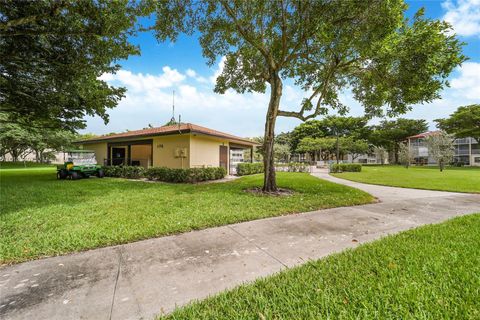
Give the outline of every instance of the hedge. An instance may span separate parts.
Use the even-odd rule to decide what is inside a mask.
[[[217,167],[203,168],[174,169],[163,167],[155,167],[147,169],[140,166],[107,166],[103,168],[106,177],[116,177],[134,179],[143,178],[145,177],[151,180],[170,182],[184,182],[193,183],[203,181],[222,179],[226,176],[226,169]]]
[[[264,167],[263,162],[254,163],[250,163],[246,162],[247,163],[238,163],[237,166],[237,175],[242,176],[246,175],[250,175],[264,172]]]
[[[246,175],[250,175],[264,172],[264,166],[263,162],[259,163],[239,163],[237,166],[237,175],[241,176]],[[275,171],[294,172],[310,172],[310,165],[303,163],[298,163],[290,162],[292,163],[280,164],[275,164]]]
[[[196,168],[179,169],[175,169],[163,167],[155,167],[145,170],[145,177],[150,180],[179,183],[192,183],[211,180],[216,180],[224,178],[227,174],[226,170],[222,167]]]
[[[330,170],[332,173],[351,172],[361,172],[362,166],[361,164],[343,163],[339,163],[341,164],[334,164],[332,165]]]
[[[105,176],[110,177],[118,177],[123,178],[136,179],[144,177],[146,171],[144,167],[138,166],[104,166],[103,169]]]
[[[275,169],[276,171],[293,172],[310,172],[310,165],[305,163],[301,163],[291,162],[292,163],[282,164],[275,164]]]

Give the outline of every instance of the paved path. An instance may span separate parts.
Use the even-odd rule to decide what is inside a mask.
[[[294,215],[271,218],[198,231],[99,249],[71,255],[28,262],[0,269],[0,319],[150,319],[160,312],[169,312],[177,305],[182,305],[194,299],[199,299],[256,278],[274,273],[284,268],[300,264],[386,235],[426,224],[439,222],[455,216],[480,211],[480,195],[474,195],[396,188],[368,185],[337,179],[329,176],[323,171],[313,175],[366,190],[380,199],[380,203],[344,208],[336,208]]]

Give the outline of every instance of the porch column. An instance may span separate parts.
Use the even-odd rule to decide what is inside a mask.
[[[253,163],[253,157],[254,147],[252,146],[250,150],[251,150],[250,159],[250,163]]]

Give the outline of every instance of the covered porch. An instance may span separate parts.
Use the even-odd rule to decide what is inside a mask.
[[[149,139],[147,140],[143,140],[119,142],[112,142],[107,144],[107,157],[104,161],[104,166],[120,166],[124,165],[133,166],[140,166],[147,168],[153,165],[153,139]]]

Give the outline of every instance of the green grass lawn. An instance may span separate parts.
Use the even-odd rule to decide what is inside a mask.
[[[56,165],[40,163],[28,161],[24,162],[2,162],[4,161],[0,162],[0,169],[14,169],[33,168],[52,167]]]
[[[437,167],[411,167],[407,169],[401,166],[362,166],[362,172],[348,172],[331,174],[336,177],[366,183],[401,187],[436,190],[460,192],[465,192],[480,193],[480,167],[448,167],[441,173]]]
[[[129,242],[141,239],[268,217],[332,207],[355,205],[372,202],[372,196],[359,190],[321,180],[304,173],[278,173],[278,183],[280,187],[294,189],[295,195],[280,197],[255,195],[242,190],[261,185],[263,176],[259,175],[245,177],[231,182],[199,185],[183,184],[152,183],[111,178],[93,178],[74,181],[68,180],[56,180],[55,169],[22,169],[17,170],[0,170],[1,185],[0,258],[0,263],[13,263],[45,256],[62,254],[97,247]]]
[[[441,224],[427,226],[398,234],[313,262],[280,273],[234,289],[174,311],[165,319],[480,319],[480,252],[478,248],[480,241],[480,213],[454,219]]]

